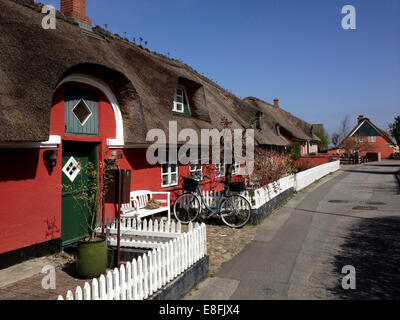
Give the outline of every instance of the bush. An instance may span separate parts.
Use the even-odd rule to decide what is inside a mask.
[[[393,155],[393,159],[398,160],[400,160],[400,154],[398,153]]]
[[[288,143],[287,148],[288,152],[290,156],[293,160],[299,160],[297,159],[301,158],[301,147],[299,143],[297,142],[293,142],[289,144]]]
[[[312,152],[308,155],[312,156],[316,156],[318,154],[314,152]]]
[[[293,161],[289,154],[282,153],[272,150],[258,149],[255,155],[254,169],[253,173],[249,176],[249,181],[253,187],[258,188],[269,184],[275,182],[281,178],[286,176],[294,172],[294,168]]]

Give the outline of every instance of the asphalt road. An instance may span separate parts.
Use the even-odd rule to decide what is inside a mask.
[[[295,195],[287,204],[263,222],[259,227],[255,239],[238,255],[223,265],[214,278],[209,278],[184,299],[192,300],[219,299],[229,300],[306,299],[400,299],[400,161],[385,161],[365,165],[348,167],[325,178]],[[356,289],[343,290],[342,281],[347,274],[342,273],[343,266],[354,266]]]

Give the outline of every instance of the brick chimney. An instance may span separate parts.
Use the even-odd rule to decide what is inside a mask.
[[[280,99],[276,98],[274,100],[274,107],[275,107],[279,108],[279,100]]]
[[[86,0],[61,0],[61,12],[71,17],[75,20],[82,23],[87,25],[92,26],[92,22],[86,15]]]
[[[364,116],[363,115],[359,115],[357,119],[358,123],[359,124],[364,118]]]

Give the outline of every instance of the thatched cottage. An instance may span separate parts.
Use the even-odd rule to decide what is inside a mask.
[[[245,128],[258,115],[260,125],[254,136],[258,145],[283,149],[291,141],[300,141],[304,146],[303,153],[312,152],[316,141],[310,125],[275,106],[254,98],[239,99],[183,63],[148,50],[99,27],[93,27],[85,12],[85,0],[61,0],[61,12],[57,12],[56,29],[43,29],[42,5],[28,0],[1,0],[0,5],[0,249],[0,268],[35,255],[58,251],[61,247],[72,243],[83,235],[75,231],[80,221],[68,222],[64,217],[71,217],[68,195],[62,193],[58,186],[63,183],[72,181],[79,173],[75,163],[91,161],[98,164],[108,158],[117,155],[120,168],[131,170],[131,190],[163,190],[177,192],[182,189],[182,178],[203,169],[195,166],[170,164],[150,165],[146,160],[146,149],[152,143],[146,140],[147,131],[158,127],[168,133],[169,121],[177,121],[178,130],[189,128],[198,132],[202,129],[222,129],[221,118],[232,120],[232,129]],[[218,167],[216,176],[201,181],[205,188],[222,188],[223,167]],[[106,216],[111,217],[115,214],[114,207],[106,207]]]

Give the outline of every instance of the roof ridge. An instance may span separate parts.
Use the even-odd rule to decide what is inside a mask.
[[[204,75],[200,73],[192,67],[183,62],[178,59],[171,58],[161,53],[149,50],[149,49],[130,41],[116,33],[113,33],[105,29],[98,25],[92,28],[94,33],[104,38],[108,38],[123,42],[130,45],[131,47],[137,49],[141,49],[145,53],[150,54],[151,56],[161,60],[163,62],[176,67],[185,68],[203,80],[216,88],[222,92],[226,96],[230,96],[236,99],[241,100],[233,93],[217,84],[217,83]],[[37,12],[41,13],[42,8],[46,4],[32,2],[29,0],[10,0],[13,2],[33,10]],[[79,27],[79,23],[72,18],[66,15],[59,10],[56,10],[56,18],[71,24]]]

